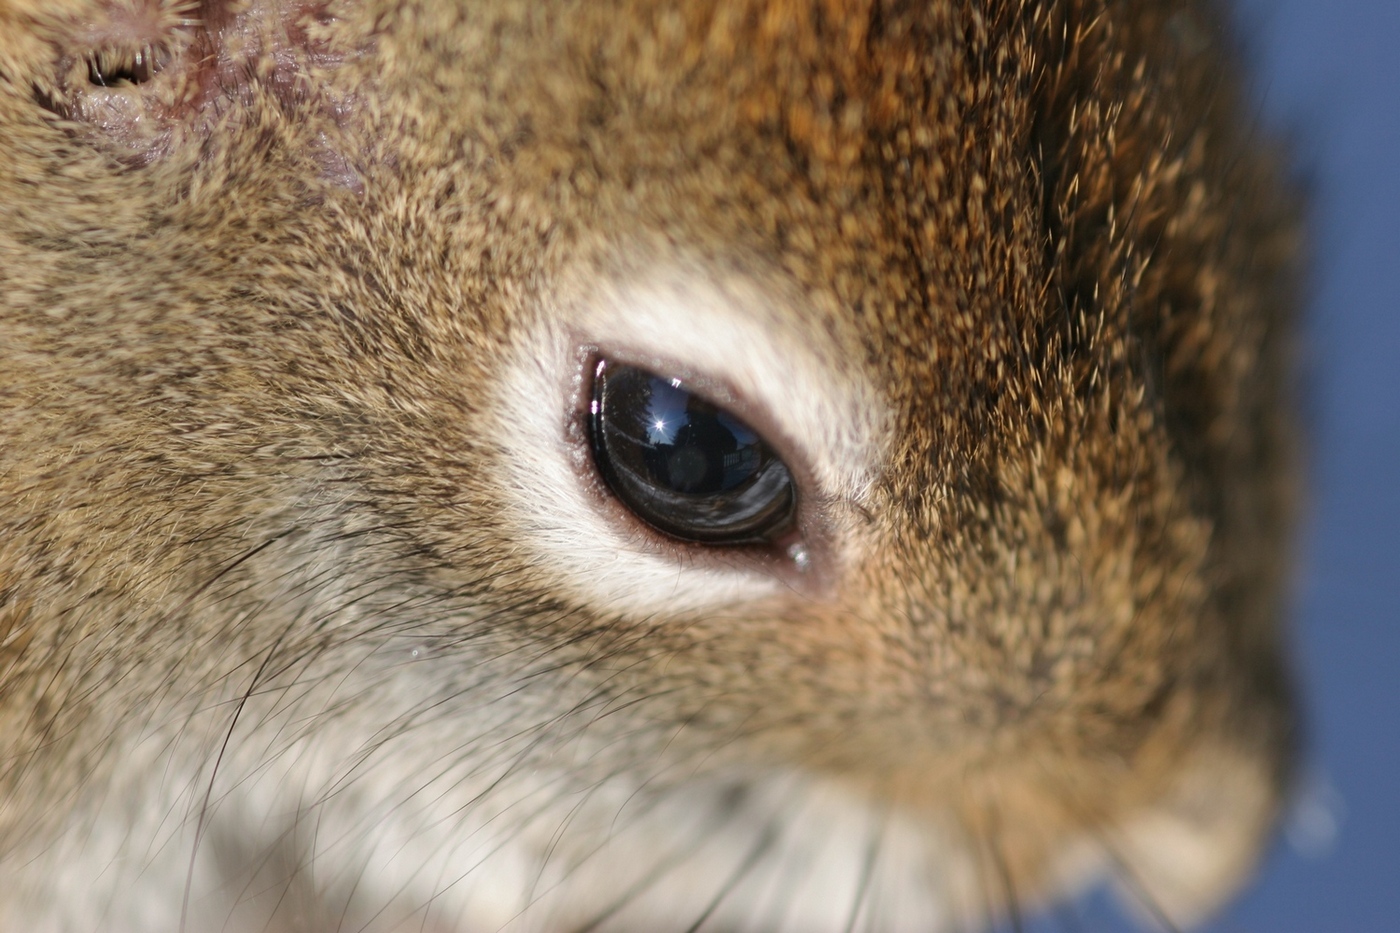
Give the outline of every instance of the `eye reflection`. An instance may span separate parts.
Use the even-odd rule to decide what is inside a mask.
[[[737,417],[687,389],[680,379],[659,376],[637,368],[600,361],[594,376],[591,430],[595,461],[611,491],[643,521],[677,538],[711,544],[753,543],[772,539],[790,528],[795,505],[795,487],[786,466],[756,432]]]
[[[682,390],[680,380],[667,380],[651,377],[649,386],[650,396],[647,405],[647,416],[650,421],[647,435],[650,444],[674,445],[676,433],[690,421],[686,409],[690,394]]]

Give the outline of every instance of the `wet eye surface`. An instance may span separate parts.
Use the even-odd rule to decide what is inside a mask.
[[[594,460],[608,487],[637,517],[666,534],[687,541],[717,545],[771,542],[791,528],[796,504],[794,482],[786,465],[755,431],[731,413],[689,390],[680,380],[658,376],[645,370],[600,360],[594,372],[590,413],[590,431]]]

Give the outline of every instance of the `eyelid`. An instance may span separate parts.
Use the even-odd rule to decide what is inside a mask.
[[[756,434],[794,473],[805,464],[807,459],[801,445],[787,436],[764,406],[755,404],[725,380],[701,373],[672,360],[650,354],[634,352],[624,347],[612,348],[589,343],[580,345],[577,355],[578,374],[575,379],[575,409],[586,414],[590,413],[592,382],[598,363],[604,361],[615,366],[626,366],[679,381],[688,393],[696,395],[735,418]],[[813,494],[818,494],[814,481],[810,486]]]
[[[573,460],[592,503],[602,518],[620,529],[639,546],[689,567],[709,566],[777,577],[785,586],[815,595],[829,589],[835,569],[831,515],[837,501],[821,489],[797,446],[772,427],[773,418],[761,408],[751,404],[725,381],[708,377],[688,367],[657,356],[593,343],[576,344],[572,402],[567,439]],[[790,532],[771,543],[711,547],[678,539],[655,528],[636,516],[610,489],[594,465],[589,436],[593,376],[601,360],[615,366],[627,366],[679,380],[689,390],[742,421],[761,438],[785,466],[792,479],[796,501]]]
[[[873,527],[862,519],[883,463],[891,411],[864,364],[824,328],[811,328],[797,304],[805,300],[775,280],[736,275],[732,271],[654,254],[656,250],[635,243],[628,254],[628,275],[590,265],[563,274],[541,299],[547,311],[518,329],[498,357],[499,377],[491,381],[490,411],[500,426],[501,528],[515,529],[511,546],[531,552],[558,592],[612,612],[638,616],[698,612],[787,593],[809,599],[833,597],[843,573],[862,562]],[[796,524],[808,554],[775,554],[776,549],[702,549],[676,542],[636,520],[611,494],[593,467],[588,447],[588,376],[598,353],[611,359],[673,374],[759,431],[790,469],[802,496]]]

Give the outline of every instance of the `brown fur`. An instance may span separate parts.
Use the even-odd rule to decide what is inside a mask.
[[[295,693],[298,676],[412,625],[469,659],[539,656],[624,713],[583,726],[611,751],[578,767],[645,771],[661,755],[705,769],[796,765],[968,835],[999,902],[1054,894],[1053,860],[1075,834],[1106,832],[1162,799],[1199,759],[1247,762],[1263,776],[1266,803],[1243,833],[1257,841],[1286,788],[1294,726],[1278,631],[1294,490],[1288,349],[1296,279],[1294,206],[1242,100],[1216,9],[1190,0],[690,3],[440,2],[140,4],[165,69],[113,111],[85,75],[94,54],[131,55],[117,0],[3,0],[0,12],[0,869],[87,812],[134,734],[265,689]],[[503,358],[528,343],[561,283],[618,272],[618,252],[641,233],[741,275],[776,275],[804,300],[805,326],[838,342],[833,379],[867,378],[893,414],[893,434],[859,525],[864,554],[817,600],[798,593],[675,620],[631,618],[560,589],[498,511],[502,424],[489,399]]]

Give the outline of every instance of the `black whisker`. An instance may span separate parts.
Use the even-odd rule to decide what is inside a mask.
[[[705,909],[684,933],[697,933],[729,895],[740,885],[750,872],[774,846],[778,837],[778,831],[769,824],[748,855],[716,893]]]
[[[889,817],[888,807],[878,822],[872,829],[863,859],[861,872],[847,921],[843,933],[853,933],[865,905],[873,880]]]

